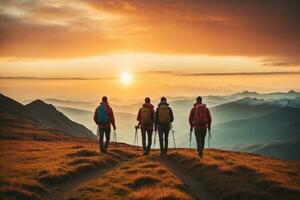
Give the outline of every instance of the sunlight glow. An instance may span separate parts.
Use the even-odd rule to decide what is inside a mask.
[[[127,85],[131,83],[133,79],[132,75],[127,71],[125,71],[121,73],[120,79],[123,84]]]

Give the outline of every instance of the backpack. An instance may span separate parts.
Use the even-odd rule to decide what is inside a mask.
[[[208,119],[207,115],[208,115],[206,106],[203,104],[198,104],[197,106],[196,104],[195,111],[194,120],[195,124],[202,125],[206,124],[208,123]]]
[[[141,110],[141,125],[148,125],[152,124],[151,114],[151,110],[148,108],[143,107]]]
[[[169,125],[170,123],[170,118],[169,107],[166,105],[161,105],[159,108],[158,113],[159,111],[158,115],[159,113],[159,123],[163,125]]]
[[[109,118],[107,110],[105,106],[104,105],[100,105],[97,109],[97,122],[101,124],[107,124],[109,122]]]

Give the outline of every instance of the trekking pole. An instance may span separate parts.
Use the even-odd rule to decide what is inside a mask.
[[[114,135],[114,139],[116,147],[117,147],[117,135],[116,130],[113,131]]]
[[[134,148],[136,146],[136,142],[137,134],[137,127],[135,127],[135,131],[134,142],[133,141]]]
[[[209,129],[208,134],[208,147],[210,150],[210,141],[212,137],[211,135],[211,131]]]
[[[171,130],[173,138],[174,147],[176,150],[176,146],[175,135],[175,129],[174,131],[173,126],[171,123],[170,127],[171,125]]]
[[[96,139],[96,143],[94,145],[94,150],[97,151],[97,144],[99,140],[99,132],[97,127]]]
[[[156,146],[156,141],[157,131],[155,131],[154,136],[154,149]]]
[[[192,137],[192,129],[189,134],[190,134],[189,143],[189,147],[191,150]]]

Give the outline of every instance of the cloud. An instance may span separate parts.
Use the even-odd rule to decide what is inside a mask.
[[[64,81],[69,80],[73,81],[80,80],[84,81],[87,80],[114,80],[118,78],[116,77],[104,77],[92,78],[74,77],[6,77],[2,76],[4,77],[0,77],[0,80],[43,80]]]
[[[177,74],[177,76],[257,76],[274,75],[300,75],[300,71],[277,71],[273,72],[242,72],[224,73],[185,73]]]
[[[10,1],[2,1],[0,7],[0,56],[5,57],[24,57],[35,58],[46,57],[50,58],[73,57],[78,57],[118,52],[146,52],[188,54],[231,55],[266,56],[294,58],[300,55],[300,11],[300,2],[296,0],[275,0],[271,1],[249,0],[241,1],[237,0],[217,1],[193,0],[154,0],[150,1],[132,0],[102,0],[68,1],[64,0],[60,1],[19,1],[14,0]]]

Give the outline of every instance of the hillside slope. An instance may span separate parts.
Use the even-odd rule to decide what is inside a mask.
[[[22,126],[23,123],[31,125],[41,129],[55,129],[59,132],[72,136],[80,137],[95,138],[95,136],[92,132],[82,125],[75,122],[66,117],[65,115],[58,111],[57,111],[55,107],[50,104],[47,104],[42,101],[37,100],[25,106],[14,100],[1,94],[0,95],[0,118],[2,122],[2,126],[6,124],[8,128],[10,123],[16,126]]]
[[[300,163],[280,160],[253,154],[224,151],[214,149],[206,150],[204,158],[200,159],[194,150],[186,149],[171,149],[168,157],[159,157],[159,150],[153,150],[150,156],[142,156],[141,148],[123,144],[111,144],[108,154],[99,154],[98,146],[94,140],[70,137],[58,134],[43,132],[34,128],[30,129],[23,127],[27,131],[23,132],[23,136],[35,133],[40,137],[24,137],[10,138],[0,137],[0,199],[26,199],[30,200],[49,199],[100,199],[112,199],[157,200],[170,199],[174,200],[209,199],[292,199],[300,199]]]

